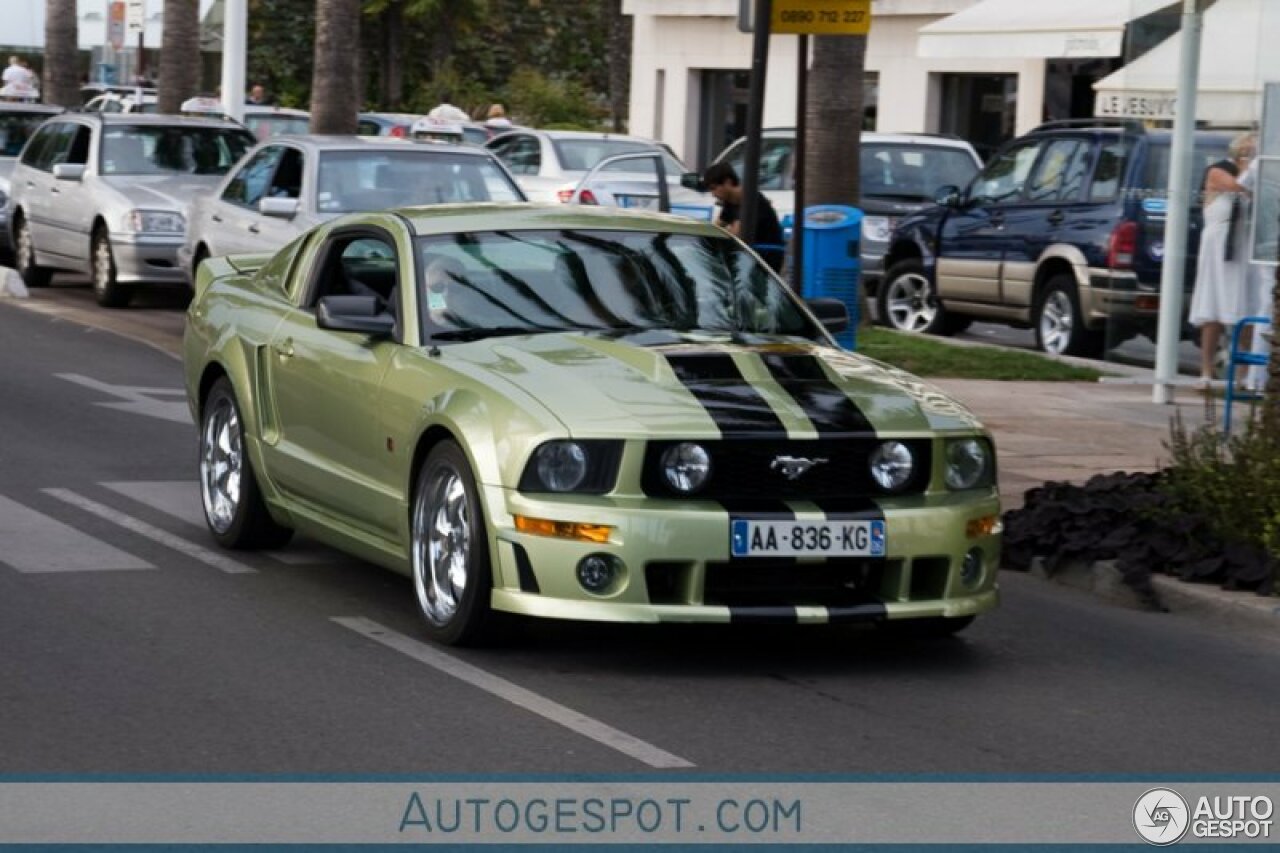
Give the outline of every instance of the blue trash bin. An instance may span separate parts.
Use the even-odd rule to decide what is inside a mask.
[[[840,299],[847,306],[850,324],[847,330],[835,336],[838,343],[850,351],[856,349],[856,330],[860,320],[861,309],[860,276],[861,271],[860,242],[863,211],[853,207],[833,205],[821,205],[804,208],[804,280],[802,284],[802,295],[805,299],[826,298]]]

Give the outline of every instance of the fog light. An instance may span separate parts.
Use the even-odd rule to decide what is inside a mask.
[[[621,574],[623,567],[621,560],[611,555],[605,554],[593,554],[585,557],[578,563],[576,571],[579,583],[587,591],[596,594],[602,594],[610,588]]]
[[[961,574],[961,581],[968,588],[976,588],[982,579],[983,571],[983,551],[976,547],[970,549],[965,555],[962,565]]]

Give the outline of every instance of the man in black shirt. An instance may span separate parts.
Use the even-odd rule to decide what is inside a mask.
[[[749,236],[741,234],[740,228],[741,208],[743,200],[743,189],[735,170],[726,161],[709,166],[704,174],[704,182],[709,190],[721,205],[721,211],[717,224],[739,237],[754,248],[763,260],[777,272],[781,271],[784,259],[783,234],[776,212],[766,196],[757,190],[755,232]]]

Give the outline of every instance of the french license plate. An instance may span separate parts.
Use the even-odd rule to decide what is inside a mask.
[[[625,194],[616,194],[615,197],[619,207],[630,209],[656,209],[658,205],[658,200],[656,197]]]
[[[731,556],[736,557],[806,556],[848,556],[883,557],[886,553],[885,521],[879,520],[851,521],[767,521],[743,519],[731,519]]]

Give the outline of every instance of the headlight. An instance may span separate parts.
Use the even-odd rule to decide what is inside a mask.
[[[893,218],[881,216],[865,216],[862,223],[862,236],[864,241],[882,243],[889,241],[894,223]]]
[[[124,230],[139,233],[183,234],[185,230],[185,218],[180,214],[175,212],[139,210],[130,210],[125,216],[123,224]]]
[[[667,449],[662,455],[661,464],[663,475],[668,485],[676,491],[687,494],[693,493],[702,488],[710,477],[712,466],[709,453],[700,445],[688,442],[682,442]]]
[[[977,439],[961,439],[948,441],[945,452],[946,464],[945,482],[948,488],[955,490],[965,490],[989,484],[990,462],[991,455],[985,442]]]
[[[604,494],[612,490],[617,477],[623,442],[609,440],[553,440],[543,444],[534,451],[522,475],[519,486],[520,491],[534,493],[568,493]]]
[[[886,491],[891,492],[898,491],[910,481],[914,468],[914,460],[911,450],[900,441],[886,441],[878,446],[871,454],[869,460],[870,473],[877,484]]]

